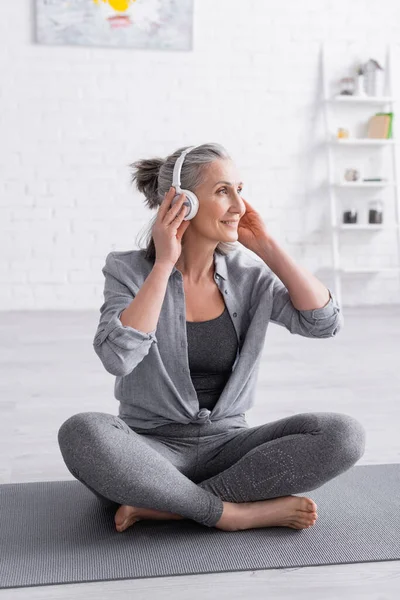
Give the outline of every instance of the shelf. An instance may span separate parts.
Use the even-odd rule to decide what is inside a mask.
[[[327,176],[324,183],[328,188],[330,211],[328,228],[331,232],[332,264],[334,287],[339,304],[342,302],[341,279],[345,280],[367,275],[368,281],[381,273],[388,278],[393,277],[400,278],[400,201],[399,196],[400,172],[397,156],[397,148],[400,138],[395,129],[389,130],[390,138],[369,138],[369,118],[380,112],[395,112],[400,101],[400,94],[392,86],[394,75],[393,50],[391,44],[387,45],[385,56],[380,58],[385,64],[385,86],[377,89],[378,95],[357,94],[358,89],[354,89],[354,95],[340,94],[340,88],[331,88],[334,72],[329,72],[327,56],[330,52],[328,43],[322,42],[322,82],[321,105],[324,116],[325,136],[324,143],[327,160]],[[375,195],[389,195],[388,200],[393,201],[397,209],[394,217],[385,216],[384,223],[369,223],[368,206],[365,215],[358,213],[355,208],[353,215],[357,222],[345,223],[346,216],[343,199],[360,199],[360,205],[367,206],[365,202]],[[376,240],[376,231],[386,238],[394,238],[398,247],[398,260],[376,258],[376,252],[356,260],[357,254],[362,252],[361,246],[371,246],[370,242]],[[372,169],[362,173],[355,174],[359,177],[356,181],[346,181],[343,164],[335,165],[336,161],[345,162],[350,155],[354,157],[379,159]],[[353,240],[348,253],[353,260],[342,260],[342,242],[348,240]],[[390,158],[391,169],[381,168],[380,162]],[[354,124],[359,123],[361,127],[351,128],[346,123],[347,117],[351,117]],[[326,222],[320,228],[326,234]],[[336,205],[339,201],[341,206],[339,212]],[[364,177],[373,181],[363,181]],[[351,193],[344,191],[353,188]],[[337,54],[337,48],[331,51]],[[349,137],[337,137],[343,134]]]
[[[355,267],[353,268],[350,267],[346,268],[337,268],[333,270],[340,271],[344,273],[358,273],[381,272],[391,272],[396,273],[400,271],[400,267],[364,267],[366,268],[360,267]]]
[[[330,144],[335,145],[393,145],[396,140],[387,138],[378,139],[380,138],[337,138],[329,141]]]
[[[393,182],[384,181],[380,182],[353,182],[333,183],[329,184],[334,187],[347,188],[373,188],[390,186],[394,186],[396,184]]]
[[[373,96],[340,95],[325,99],[327,103],[357,103],[376,104],[396,102],[397,98],[390,96]]]
[[[343,224],[338,225],[333,227],[341,230],[375,230],[373,231],[380,230],[396,230],[399,226],[396,224],[387,225],[375,224]]]

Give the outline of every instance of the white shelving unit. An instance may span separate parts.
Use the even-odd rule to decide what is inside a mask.
[[[398,274],[400,284],[400,212],[397,165],[397,138],[395,134],[397,114],[395,110],[395,104],[397,100],[392,95],[393,76],[392,49],[390,45],[387,46],[387,58],[390,89],[389,96],[347,96],[343,95],[333,96],[329,94],[329,84],[327,74],[327,53],[326,45],[322,43],[323,91],[324,117],[326,134],[329,186],[333,267],[335,293],[339,303],[342,304],[342,297],[341,276],[347,273],[372,273],[385,272]],[[361,267],[353,268],[341,266],[339,236],[349,231],[370,231],[375,232],[383,229],[396,231],[397,237],[398,267]],[[389,224],[352,224],[338,223],[336,195],[342,189],[347,189],[352,187],[360,191],[361,188],[392,188],[396,218],[395,223]],[[339,182],[335,180],[334,167],[334,152],[339,151],[339,146],[376,146],[389,147],[391,151],[392,165],[392,180],[379,182]],[[371,116],[376,113],[376,108],[394,113],[392,125],[392,138],[388,139],[353,138],[337,138],[331,122],[330,109],[334,109],[335,105],[345,105],[352,106],[371,105]],[[340,214],[344,214],[341,209]],[[386,217],[384,212],[384,222]]]

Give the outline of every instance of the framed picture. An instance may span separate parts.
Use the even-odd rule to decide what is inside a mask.
[[[36,41],[41,44],[64,45],[103,46],[143,49],[170,50],[191,50],[193,33],[193,0],[36,0]]]

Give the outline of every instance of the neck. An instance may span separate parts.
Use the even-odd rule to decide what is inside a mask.
[[[181,272],[187,283],[196,284],[208,283],[214,280],[214,274],[215,270],[214,261],[214,255],[215,247],[206,249],[203,246],[199,252],[193,248],[188,248],[185,246],[182,250],[181,254],[175,266]]]

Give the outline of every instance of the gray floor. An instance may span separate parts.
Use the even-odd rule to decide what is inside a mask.
[[[0,366],[0,483],[72,479],[62,460],[56,437],[58,428],[65,419],[76,412],[95,410],[117,414],[118,406],[113,396],[114,377],[106,372],[92,349],[92,342],[98,321],[98,311],[66,312],[0,312]],[[246,414],[249,424],[253,426],[299,412],[324,411],[349,413],[362,421],[368,433],[366,451],[359,464],[400,463],[400,307],[343,308],[346,324],[336,339],[311,339],[293,335],[273,323],[269,326],[260,370],[256,406]],[[221,600],[241,598],[318,599],[398,598],[400,586],[400,562],[394,562],[227,573],[24,588],[0,591],[0,598],[79,598],[146,599],[185,599],[189,596],[194,600],[207,596]]]

